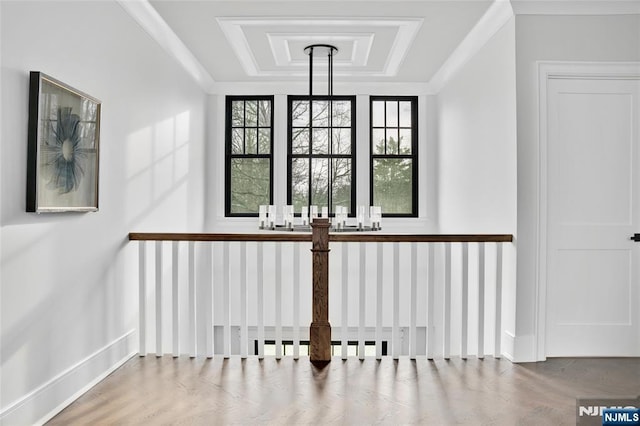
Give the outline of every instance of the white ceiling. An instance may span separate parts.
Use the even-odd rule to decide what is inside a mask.
[[[491,5],[492,0],[452,1],[301,1],[162,1],[149,2],[216,82],[305,79],[308,74],[308,58],[303,51],[305,46],[316,43],[331,43],[340,49],[334,57],[334,74],[344,80],[399,82],[428,82]],[[326,67],[326,61],[317,60],[316,64]]]
[[[457,70],[471,57],[515,14],[640,14],[640,0],[308,0],[116,0],[143,28],[188,71],[206,92],[215,93],[223,86],[262,85],[280,81],[301,83],[308,78],[308,58],[304,53],[304,47],[311,44],[326,43],[336,45],[340,51],[334,56],[335,75],[344,83],[383,86],[411,83],[429,93],[437,93]],[[326,74],[326,60],[315,59],[319,77]]]

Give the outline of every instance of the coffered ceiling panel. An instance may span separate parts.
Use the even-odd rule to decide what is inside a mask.
[[[250,76],[266,77],[281,76],[305,76],[308,72],[308,56],[303,52],[306,46],[319,43],[336,45],[338,51],[334,57],[335,75],[395,77],[415,38],[423,22],[422,18],[387,19],[362,17],[357,19],[276,17],[277,18],[218,18],[217,20],[229,43],[233,48],[246,74]],[[322,65],[323,60],[317,59],[314,64]]]
[[[272,1],[268,0],[246,1],[160,1],[150,1],[152,6],[213,78],[217,82],[287,80],[302,80],[308,75],[308,56],[303,52],[306,45],[317,43],[328,43],[337,46],[339,51],[334,58],[334,74],[344,80],[402,82],[428,82],[491,5],[492,0],[450,1],[360,1],[354,0],[334,1],[328,0]],[[320,67],[326,67],[326,60],[317,59],[315,63]]]

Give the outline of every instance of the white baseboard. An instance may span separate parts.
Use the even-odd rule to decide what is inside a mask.
[[[45,423],[123,364],[138,352],[135,339],[135,330],[131,330],[79,362],[0,411],[0,425],[40,425]]]
[[[534,334],[516,336],[509,332],[505,332],[506,341],[505,342],[505,349],[503,352],[506,358],[515,363],[523,363],[544,361],[546,359],[539,359],[536,355],[536,340]]]
[[[514,362],[515,356],[514,358],[515,348],[515,335],[507,331],[504,332],[502,355],[507,359],[512,362]]]

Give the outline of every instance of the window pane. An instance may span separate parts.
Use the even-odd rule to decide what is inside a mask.
[[[377,127],[385,127],[384,109],[384,105],[385,105],[384,101],[373,101],[372,112],[372,126]]]
[[[398,103],[395,101],[386,101],[386,127],[398,127]]]
[[[400,127],[411,127],[412,125],[411,106],[411,102],[407,101],[399,102],[400,108]]]
[[[328,154],[328,138],[329,132],[327,128],[321,129],[315,129],[314,127],[313,131],[312,148],[313,154]]]
[[[352,99],[335,99],[330,102],[318,97],[302,101],[289,97],[291,116],[289,122],[291,150],[288,156],[292,172],[289,190],[296,212],[302,207],[310,204],[333,209],[335,202],[329,207],[329,199],[337,198],[341,205],[351,207],[352,188],[351,175],[353,167],[353,154],[352,139],[353,135],[351,114],[355,106]],[[303,111],[308,115],[308,119],[301,119]],[[348,158],[335,158],[339,156]]]
[[[257,128],[245,128],[245,154],[257,154]]]
[[[245,103],[246,107],[245,116],[246,123],[245,125],[250,127],[251,126],[257,126],[257,101],[246,101]]]
[[[292,125],[295,127],[309,127],[309,101],[293,101],[292,112]]]
[[[312,114],[313,118],[312,125],[315,127],[328,127],[328,101],[312,101]]]
[[[386,133],[387,137],[387,150],[386,155],[394,155],[398,154],[398,129],[387,129]]]
[[[309,183],[308,179],[309,173],[309,160],[305,158],[294,158],[292,161],[292,202],[294,207],[294,211],[300,212],[302,206],[308,206],[308,188]]]
[[[322,158],[323,159],[316,158],[312,158],[311,183],[311,189],[312,193],[311,200],[311,205],[317,205],[319,210],[321,207],[328,206],[328,179],[329,173],[328,166],[329,164],[328,159]]]
[[[412,214],[412,159],[404,159],[386,158],[384,159],[374,159],[373,170],[373,205],[377,205],[381,206],[383,214],[397,213],[400,214]]]
[[[261,127],[271,127],[271,102],[266,100],[258,101],[259,110],[258,115],[258,125]]]
[[[351,127],[351,103],[348,101],[333,101],[333,127]]]
[[[293,128],[292,131],[292,153],[297,154],[309,154],[309,128]]]
[[[232,127],[240,127],[244,126],[244,101],[232,101]]]
[[[269,128],[265,129],[261,128],[258,133],[259,154],[269,154],[271,147],[271,129]]]
[[[254,97],[250,99],[228,96],[226,106],[226,122],[232,125],[227,129],[225,137],[225,149],[227,153],[225,163],[226,176],[225,185],[227,196],[225,200],[225,215],[256,215],[260,204],[269,204],[271,196],[272,148],[272,97]],[[247,158],[257,156],[262,158]]]
[[[270,172],[269,159],[257,158],[235,158],[231,160],[231,213],[254,213],[258,211],[259,205],[270,204],[269,193],[270,195]]]
[[[385,129],[373,129],[372,133],[372,137],[373,153],[376,154],[385,154]]]
[[[244,152],[243,142],[244,134],[244,129],[240,128],[238,129],[234,128],[232,131],[232,154],[243,154]]]
[[[336,205],[345,206],[351,211],[351,159],[333,159],[332,176],[333,176],[332,201],[331,212],[334,213]]]
[[[347,155],[351,153],[351,129],[342,128],[338,129],[333,129],[333,138],[332,142],[333,146],[333,154],[342,154]]]
[[[400,141],[399,154],[408,155],[412,154],[412,139],[411,135],[412,133],[410,129],[400,129],[399,133],[400,137]]]

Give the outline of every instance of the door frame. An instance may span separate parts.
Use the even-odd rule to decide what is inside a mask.
[[[640,80],[640,62],[588,62],[566,61],[537,61],[538,73],[538,176],[537,207],[538,216],[537,231],[537,264],[535,322],[535,356],[538,361],[546,361],[546,336],[548,253],[548,128],[547,118],[548,104],[548,82],[552,79],[625,79]]]

